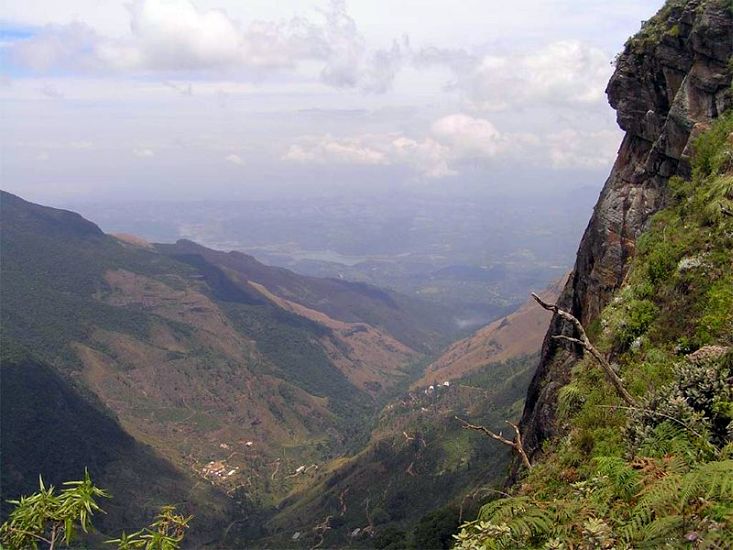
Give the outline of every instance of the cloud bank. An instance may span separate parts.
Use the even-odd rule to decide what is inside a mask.
[[[31,37],[13,42],[8,48],[10,58],[20,65],[41,73],[62,70],[72,73],[103,74],[199,73],[203,76],[227,74],[233,77],[279,70],[296,71],[300,65],[310,62],[320,64],[319,75],[322,83],[339,88],[358,88],[365,91],[384,92],[389,88],[405,59],[405,46],[395,41],[386,49],[370,50],[352,17],[347,13],[345,0],[332,0],[317,22],[299,16],[283,21],[252,21],[243,26],[222,10],[197,8],[190,0],[136,0],[129,6],[130,34],[122,38],[105,37],[83,22],[45,26]]]
[[[522,159],[525,164],[539,164],[548,163],[556,169],[593,169],[605,166],[616,152],[618,133],[614,131],[586,132],[568,129],[541,136],[528,133],[502,133],[487,119],[473,117],[460,112],[439,118],[432,123],[428,134],[420,137],[411,137],[400,133],[366,134],[339,138],[329,135],[301,137],[298,143],[291,144],[281,160],[305,164],[397,165],[409,166],[422,177],[432,179],[458,175],[460,164],[467,162],[488,162],[496,158],[515,161]]]

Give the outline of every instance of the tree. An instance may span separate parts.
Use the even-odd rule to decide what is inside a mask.
[[[46,486],[39,475],[39,491],[29,496],[23,496],[9,502],[15,506],[8,519],[0,528],[0,547],[10,550],[31,549],[38,550],[41,545],[50,550],[54,550],[61,544],[68,546],[76,540],[80,528],[86,534],[92,526],[91,519],[96,512],[104,513],[97,502],[98,498],[111,498],[106,491],[94,485],[86,469],[84,479],[80,481],[70,481],[63,484],[66,488],[57,493],[53,486]],[[163,506],[153,523],[148,527],[128,535],[123,532],[120,538],[108,541],[107,544],[116,544],[119,550],[178,550],[192,517],[187,517],[177,514],[174,506]]]
[[[552,336],[553,339],[566,341],[580,346],[593,357],[605,373],[620,397],[629,405],[633,407],[636,406],[636,402],[624,386],[623,381],[616,373],[603,355],[590,341],[580,321],[573,315],[555,305],[544,302],[536,293],[532,293],[532,297],[540,306],[572,324],[578,336],[577,338],[564,335],[556,335]]]
[[[117,544],[119,550],[131,550],[135,549],[154,550],[177,550],[184,538],[185,533],[192,516],[185,517],[177,513],[174,506],[167,505],[162,507],[154,522],[149,527],[128,535],[123,532],[120,538],[108,541],[111,544]]]
[[[66,488],[57,493],[53,486],[46,486],[39,475],[39,491],[29,496],[24,496],[17,500],[8,501],[16,506],[5,523],[0,528],[0,542],[11,549],[30,548],[37,549],[42,542],[48,545],[49,550],[53,550],[61,542],[67,546],[74,540],[79,528],[86,533],[91,526],[91,517],[101,509],[97,503],[97,498],[109,498],[108,492],[93,485],[87,470],[82,481],[70,481],[63,484]]]
[[[484,426],[471,424],[457,416],[454,418],[459,421],[464,429],[479,431],[492,438],[493,439],[513,448],[520,456],[525,467],[529,470],[533,467],[524,449],[521,433],[519,427],[513,423],[507,421],[505,422],[515,430],[515,436],[514,440],[507,440],[501,433],[497,434]]]

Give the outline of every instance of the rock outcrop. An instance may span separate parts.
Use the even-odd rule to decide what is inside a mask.
[[[636,240],[653,214],[665,206],[668,179],[673,176],[690,177],[689,159],[694,138],[717,116],[733,106],[730,57],[733,52],[733,11],[729,2],[721,0],[668,1],[653,19],[645,24],[639,34],[628,41],[616,64],[616,70],[606,90],[610,104],[617,112],[618,125],[626,132],[615,163],[602,191],[580,245],[574,270],[557,303],[571,312],[586,326],[593,322],[623,282],[634,254]],[[521,424],[527,449],[534,455],[540,450],[542,442],[558,432],[555,417],[557,391],[567,382],[570,370],[578,357],[575,351],[551,337],[570,330],[557,316],[552,321],[544,341],[540,362],[529,389]]]

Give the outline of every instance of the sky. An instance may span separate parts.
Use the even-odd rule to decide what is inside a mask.
[[[0,4],[0,186],[34,201],[149,199],[220,199],[316,193],[329,189],[365,193],[394,189],[485,190],[532,190],[545,186],[602,185],[622,138],[603,92],[623,43],[661,6],[662,0],[513,0],[122,0],[6,0]]]

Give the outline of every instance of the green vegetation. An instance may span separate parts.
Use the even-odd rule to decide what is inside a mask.
[[[9,550],[35,549],[42,547],[53,550],[61,545],[68,547],[80,539],[80,530],[86,535],[90,534],[92,527],[92,518],[95,513],[104,513],[97,501],[100,498],[111,498],[108,493],[94,485],[87,470],[82,481],[68,481],[63,483],[65,489],[57,492],[53,486],[47,486],[39,476],[39,490],[35,493],[9,502],[15,506],[8,519],[0,528],[0,544]],[[119,550],[178,550],[183,540],[191,518],[178,515],[174,506],[163,506],[153,523],[148,527],[128,535],[123,532],[120,538],[107,541],[107,544],[116,544]]]
[[[312,463],[322,464],[337,455],[364,447],[378,407],[374,400],[351,383],[329,358],[323,343],[333,335],[327,327],[275,306],[244,281],[246,277],[221,261],[239,256],[204,249],[153,249],[126,244],[101,232],[98,227],[73,213],[35,205],[5,192],[1,194],[2,283],[0,290],[3,437],[1,443],[3,493],[10,498],[34,490],[38,471],[55,484],[75,476],[85,466],[123,501],[134,502],[125,523],[137,524],[163,501],[189,499],[203,529],[192,536],[210,538],[222,522],[228,525],[237,507],[213,484],[194,485],[191,466],[199,473],[208,460],[227,459],[232,452],[219,445],[256,441],[254,460],[238,451],[228,466],[239,473],[216,481],[233,485],[253,473],[247,503],[256,502],[262,514],[294,488],[286,469]],[[314,302],[328,303],[333,291],[342,311],[353,301],[376,317],[394,315],[407,327],[416,316],[391,302],[374,288],[305,277],[247,260],[266,286],[279,280],[296,294],[303,287]],[[121,514],[111,513],[99,521],[104,530],[113,531]],[[283,459],[283,474],[272,480],[272,461]],[[221,322],[242,338],[216,334]],[[228,531],[229,540],[238,540],[241,523]],[[6,518],[10,507],[0,503],[0,518]],[[424,332],[419,339],[427,344],[434,337]],[[207,318],[208,307],[220,316]],[[122,274],[113,282],[109,272]],[[112,513],[120,505],[110,503]]]
[[[498,431],[505,428],[505,420],[515,420],[520,416],[525,391],[537,361],[536,354],[500,363],[491,363],[469,376],[427,392],[425,387],[401,394],[385,406],[374,428],[370,443],[354,457],[345,459],[297,495],[293,495],[268,526],[276,535],[264,541],[274,547],[287,547],[294,532],[301,532],[299,542],[312,545],[320,541],[311,529],[330,516],[324,536],[323,547],[371,547],[396,549],[449,548],[453,542],[452,536],[463,518],[472,517],[478,510],[478,504],[488,494],[495,493],[506,474],[510,459],[509,450],[480,434],[463,429],[455,415],[482,423]]]
[[[695,144],[692,180],[673,179],[670,183],[670,206],[656,215],[650,229],[641,237],[627,282],[610,305],[603,311],[597,328],[591,332],[596,347],[610,356],[637,406],[626,406],[590,357],[579,362],[558,398],[558,420],[565,428],[564,435],[546,443],[544,453],[512,496],[484,505],[476,520],[465,524],[457,538],[457,548],[723,548],[733,539],[733,356],[733,143],[733,113],[720,118]]]
[[[150,526],[131,534],[122,533],[121,538],[106,541],[110,544],[117,544],[119,550],[132,550],[136,549],[153,550],[177,550],[185,538],[185,533],[192,518],[191,516],[186,517],[177,513],[174,506],[167,505],[162,507],[155,519]]]
[[[681,30],[680,24],[674,21],[672,15],[678,13],[688,4],[688,0],[667,0],[665,4],[659,12],[651,19],[643,23],[640,32],[628,40],[626,44],[626,48],[639,53],[649,47],[657,46],[664,38],[673,39],[677,39],[680,35]]]
[[[15,507],[6,523],[0,527],[0,542],[10,549],[38,548],[40,543],[46,543],[51,550],[61,543],[68,546],[75,540],[79,529],[88,534],[91,524],[91,516],[101,510],[95,499],[109,496],[105,491],[94,486],[87,471],[83,481],[64,482],[65,489],[56,494],[54,486],[47,487],[39,476],[39,490],[34,494],[10,501]]]

